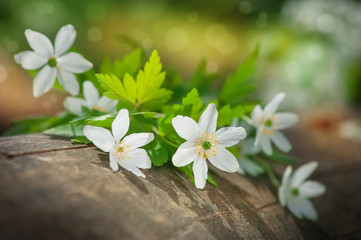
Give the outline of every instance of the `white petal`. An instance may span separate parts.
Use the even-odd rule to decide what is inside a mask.
[[[123,139],[128,146],[129,144],[130,149],[141,147],[145,145],[154,140],[154,134],[152,133],[134,133],[127,136]]]
[[[97,105],[103,108],[104,108],[107,113],[111,113],[116,112],[116,105],[118,104],[118,100],[114,100],[110,99],[105,96],[102,96],[99,101]]]
[[[79,93],[79,84],[77,80],[76,81],[76,76],[72,73],[63,70],[59,70],[57,75],[58,77],[59,82],[64,88],[64,89],[72,95],[78,95]]]
[[[264,111],[265,112],[269,113],[273,113],[277,110],[279,105],[283,99],[284,99],[285,95],[284,93],[279,93],[265,106]]]
[[[83,91],[84,97],[89,107],[97,105],[99,100],[99,95],[98,90],[94,87],[93,83],[89,81],[85,81],[83,84]]]
[[[36,53],[46,58],[48,58],[54,55],[54,52],[52,44],[48,38],[44,35],[38,32],[28,29],[25,31],[25,35],[30,46]]]
[[[287,188],[290,184],[291,177],[292,171],[292,167],[290,166],[288,166],[285,170],[282,177],[282,184],[283,186],[287,186]]]
[[[262,149],[264,153],[268,154],[266,155],[270,155],[272,154],[272,150],[270,138],[267,136],[263,134],[262,133],[259,139],[259,142]]]
[[[260,140],[263,136],[264,138],[263,129],[264,127],[263,126],[259,126],[257,129],[255,140],[255,143],[254,141],[255,146],[259,146],[260,144]]]
[[[131,150],[130,150],[129,154],[130,160],[133,164],[139,168],[143,168],[148,169],[151,167],[151,161],[145,149],[136,148]]]
[[[280,186],[278,190],[278,197],[281,204],[281,206],[284,206],[282,207],[286,206],[288,196],[288,192],[286,190],[284,186]]]
[[[185,142],[179,146],[175,154],[173,155],[172,160],[174,166],[179,167],[185,166],[189,164],[195,160],[198,156],[198,154],[195,147],[195,143],[190,141],[186,141],[188,142]]]
[[[91,126],[87,125],[89,126],[85,126],[83,130],[84,134],[87,138],[93,142],[93,144],[105,152],[109,152],[114,148],[115,142],[115,141],[112,135],[108,129],[103,128],[99,127]]]
[[[303,217],[302,211],[302,207],[303,203],[305,200],[304,198],[296,197],[290,197],[287,202],[287,206],[290,211],[291,211],[294,216],[300,219],[304,218]]]
[[[74,73],[82,73],[92,68],[93,64],[88,61],[85,59],[79,54],[74,52],[70,52],[58,58],[58,66],[67,71]]]
[[[109,162],[110,166],[113,171],[118,171],[119,167],[118,162],[117,164],[116,158],[111,152],[109,155]]]
[[[305,199],[300,207],[301,213],[306,219],[314,220],[314,222],[317,218],[317,212],[314,207],[314,206],[310,200],[306,199]]]
[[[260,152],[261,150],[261,148],[259,144],[257,145],[255,145],[255,138],[251,138],[253,137],[249,138],[248,138],[243,142],[242,147],[242,151],[247,155],[254,155]]]
[[[126,160],[120,161],[117,159],[118,164],[125,169],[132,172],[134,174],[143,178],[145,178],[145,175],[131,162],[131,158],[129,161],[128,159]]]
[[[225,147],[230,147],[237,144],[240,140],[244,139],[247,135],[245,129],[242,127],[226,127],[218,130],[215,134],[219,143]]]
[[[203,189],[205,187],[207,176],[208,168],[206,160],[202,158],[197,157],[194,162],[193,165],[193,173],[196,187],[199,189]]]
[[[318,165],[318,163],[316,162],[309,162],[299,167],[295,172],[292,179],[292,187],[298,187],[314,172]]]
[[[56,56],[60,56],[70,49],[70,48],[73,44],[75,40],[76,34],[74,27],[70,24],[67,25],[62,27],[58,32],[55,39],[55,54]]]
[[[28,70],[32,70],[40,68],[48,62],[48,59],[39,55],[36,53],[32,51],[25,51],[20,53],[19,53],[14,56],[15,61],[19,64],[21,64],[24,69]]]
[[[259,120],[262,114],[262,110],[260,106],[261,105],[257,105],[253,110],[251,115],[252,115],[253,126],[254,125],[256,128],[259,124]]]
[[[279,149],[285,152],[289,152],[292,148],[292,146],[288,140],[283,134],[278,131],[277,131],[272,135],[270,137],[271,139]]]
[[[264,169],[259,165],[253,161],[247,158],[245,158],[240,161],[239,162],[239,167],[243,169],[249,174],[252,176],[257,176],[263,173],[264,171]]]
[[[208,159],[213,165],[221,170],[228,172],[235,172],[238,170],[239,166],[239,164],[237,160],[234,155],[225,148],[224,147],[219,145],[218,148],[217,154],[213,156]]]
[[[309,181],[304,182],[299,188],[300,197],[301,196],[307,198],[312,198],[317,197],[325,193],[326,189],[326,187],[322,184],[318,182],[309,180]]]
[[[276,113],[275,115],[278,120],[278,129],[283,129],[288,128],[294,125],[298,122],[298,116],[296,114],[292,113]]]
[[[208,105],[206,109],[202,114],[198,122],[198,125],[201,133],[205,132],[206,131],[209,133],[214,133],[216,130],[217,124],[218,112],[216,108],[215,104],[212,103]]]
[[[193,141],[197,139],[199,136],[199,127],[197,123],[191,118],[184,116],[179,115],[172,119],[172,124],[174,128],[178,135],[184,139],[189,141]]]
[[[80,98],[74,97],[66,97],[66,99],[64,101],[64,107],[69,111],[74,114],[78,116],[83,116],[82,107],[82,106],[86,106],[86,104],[85,100]]]
[[[118,113],[112,124],[112,132],[114,137],[117,142],[120,142],[120,138],[121,140],[127,132],[129,128],[129,121],[130,123],[129,116],[129,111],[126,109],[121,109]]]
[[[56,68],[52,68],[47,65],[39,71],[34,78],[33,87],[33,93],[34,97],[38,97],[49,91],[53,86],[55,82],[56,78]]]

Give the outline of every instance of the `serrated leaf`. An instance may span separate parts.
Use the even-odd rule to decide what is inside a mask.
[[[240,105],[233,108],[228,104],[227,104],[220,109],[218,113],[218,120],[217,125],[220,126],[227,126],[231,124],[233,119],[241,117],[244,113],[245,115],[245,110],[243,106],[240,106]]]
[[[220,97],[221,101],[228,103],[238,102],[245,98],[248,94],[255,90],[256,87],[252,81],[252,77],[256,71],[256,61],[258,57],[259,49],[258,45],[251,54],[244,62],[244,63],[239,66],[235,74],[229,75],[222,89]]]
[[[140,70],[137,76],[137,101],[139,105],[143,106],[147,109],[155,109],[161,107],[163,103],[167,102],[170,97],[172,93],[170,90],[164,88],[160,88],[163,83],[165,79],[165,72],[162,72],[162,64],[160,63],[160,59],[156,50],[154,50],[149,60],[145,65],[144,70]]]
[[[121,79],[124,77],[125,73],[127,73],[131,75],[133,75],[140,69],[141,55],[142,51],[139,48],[128,54],[121,59],[115,59],[113,63],[107,58],[103,59],[103,61],[100,67],[100,71],[101,73],[112,74],[116,76]]]

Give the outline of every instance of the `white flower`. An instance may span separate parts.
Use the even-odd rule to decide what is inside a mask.
[[[84,99],[70,96],[65,99],[64,104],[65,108],[71,112],[78,116],[83,116],[82,106],[83,106],[91,110],[97,110],[104,113],[110,113],[116,111],[116,106],[118,102],[117,100],[111,100],[105,96],[99,97],[99,93],[95,87],[94,87],[93,83],[89,81],[85,81],[83,84],[83,89]]]
[[[33,87],[33,93],[34,97],[38,97],[50,90],[53,86],[57,77],[60,83],[66,91],[73,95],[77,95],[79,92],[79,85],[74,74],[72,73],[82,73],[92,68],[92,63],[86,60],[78,53],[72,52],[65,54],[71,47],[75,40],[76,32],[73,26],[69,24],[61,28],[56,35],[54,47],[48,38],[44,35],[38,32],[27,29],[25,35],[30,46],[35,51],[24,51],[15,55],[14,58],[17,63],[21,64],[24,69],[29,70],[41,69],[34,78]]]
[[[255,143],[256,145],[260,144],[261,148],[266,154],[271,155],[272,153],[271,140],[281,150],[286,152],[290,151],[292,147],[290,143],[286,138],[279,130],[287,128],[297,123],[298,119],[297,115],[292,113],[275,113],[280,103],[286,95],[283,93],[278,93],[265,107],[263,111],[259,104],[253,109],[252,114],[252,120],[253,124],[257,129],[256,139]]]
[[[185,166],[193,162],[193,171],[195,182],[197,188],[203,189],[206,183],[208,168],[206,160],[208,160],[216,167],[227,172],[236,172],[239,167],[237,160],[234,155],[227,150],[226,147],[230,147],[238,143],[242,139],[246,138],[246,133],[243,127],[230,127],[222,128],[216,131],[216,129],[218,114],[215,104],[209,104],[207,108],[200,117],[198,124],[192,119],[188,117],[179,115],[172,119],[172,125],[179,136],[187,141],[180,145],[172,159],[173,164],[177,167]]]
[[[143,168],[147,169],[151,167],[151,161],[147,153],[144,149],[139,148],[151,142],[154,138],[153,133],[134,133],[125,137],[124,137],[129,128],[129,112],[125,109],[121,109],[112,123],[112,133],[107,129],[101,127],[89,126],[85,126],[83,131],[85,136],[104,152],[109,152],[110,167],[111,167],[113,171],[117,171],[119,165],[127,170],[132,172],[136,175],[145,178],[145,175],[137,168]]]
[[[254,138],[249,138],[251,139],[246,139],[241,145],[239,161],[239,168],[237,171],[239,174],[244,175],[247,173],[252,176],[257,176],[263,173],[264,172],[264,168],[257,163],[248,157],[255,155],[260,152],[260,146],[254,144]]]
[[[325,186],[318,182],[309,180],[305,181],[314,171],[317,168],[318,164],[317,162],[310,162],[299,167],[292,177],[292,169],[289,165],[283,174],[282,183],[278,190],[278,195],[282,206],[287,206],[294,216],[300,219],[305,218],[313,220],[317,220],[317,213],[312,203],[308,198],[313,198],[322,195],[326,190]]]

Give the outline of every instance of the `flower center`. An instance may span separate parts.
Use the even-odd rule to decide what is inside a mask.
[[[206,140],[203,144],[203,148],[206,150],[209,150],[211,147],[211,143],[207,141]]]
[[[100,112],[105,113],[106,111],[103,107],[96,105],[93,106],[92,107],[91,105],[90,110],[96,110]]]
[[[56,67],[57,65],[57,58],[56,57],[52,57],[48,59],[48,65],[51,67]]]
[[[273,135],[278,128],[279,122],[277,117],[276,116],[276,115],[268,113],[264,113],[259,119],[259,125],[263,125],[264,126],[263,130],[264,134],[268,136]]]
[[[207,131],[205,132],[204,132],[200,138],[196,139],[196,150],[200,158],[208,159],[213,156],[217,154],[218,150],[218,143],[217,139],[214,135],[214,133],[208,133]]]
[[[297,196],[299,195],[299,191],[298,188],[292,188],[291,191],[292,195]]]
[[[273,123],[273,122],[271,119],[267,119],[265,123],[266,126],[268,127],[272,127]]]
[[[119,161],[121,161],[125,159],[129,159],[129,149],[130,145],[128,145],[124,142],[126,141],[122,141],[118,143],[117,143],[113,150],[113,155],[117,157]]]

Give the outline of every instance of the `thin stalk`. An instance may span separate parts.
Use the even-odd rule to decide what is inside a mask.
[[[277,188],[279,188],[280,184],[275,175],[272,169],[264,160],[259,157],[255,156],[253,156],[253,159],[263,166],[273,185]]]

